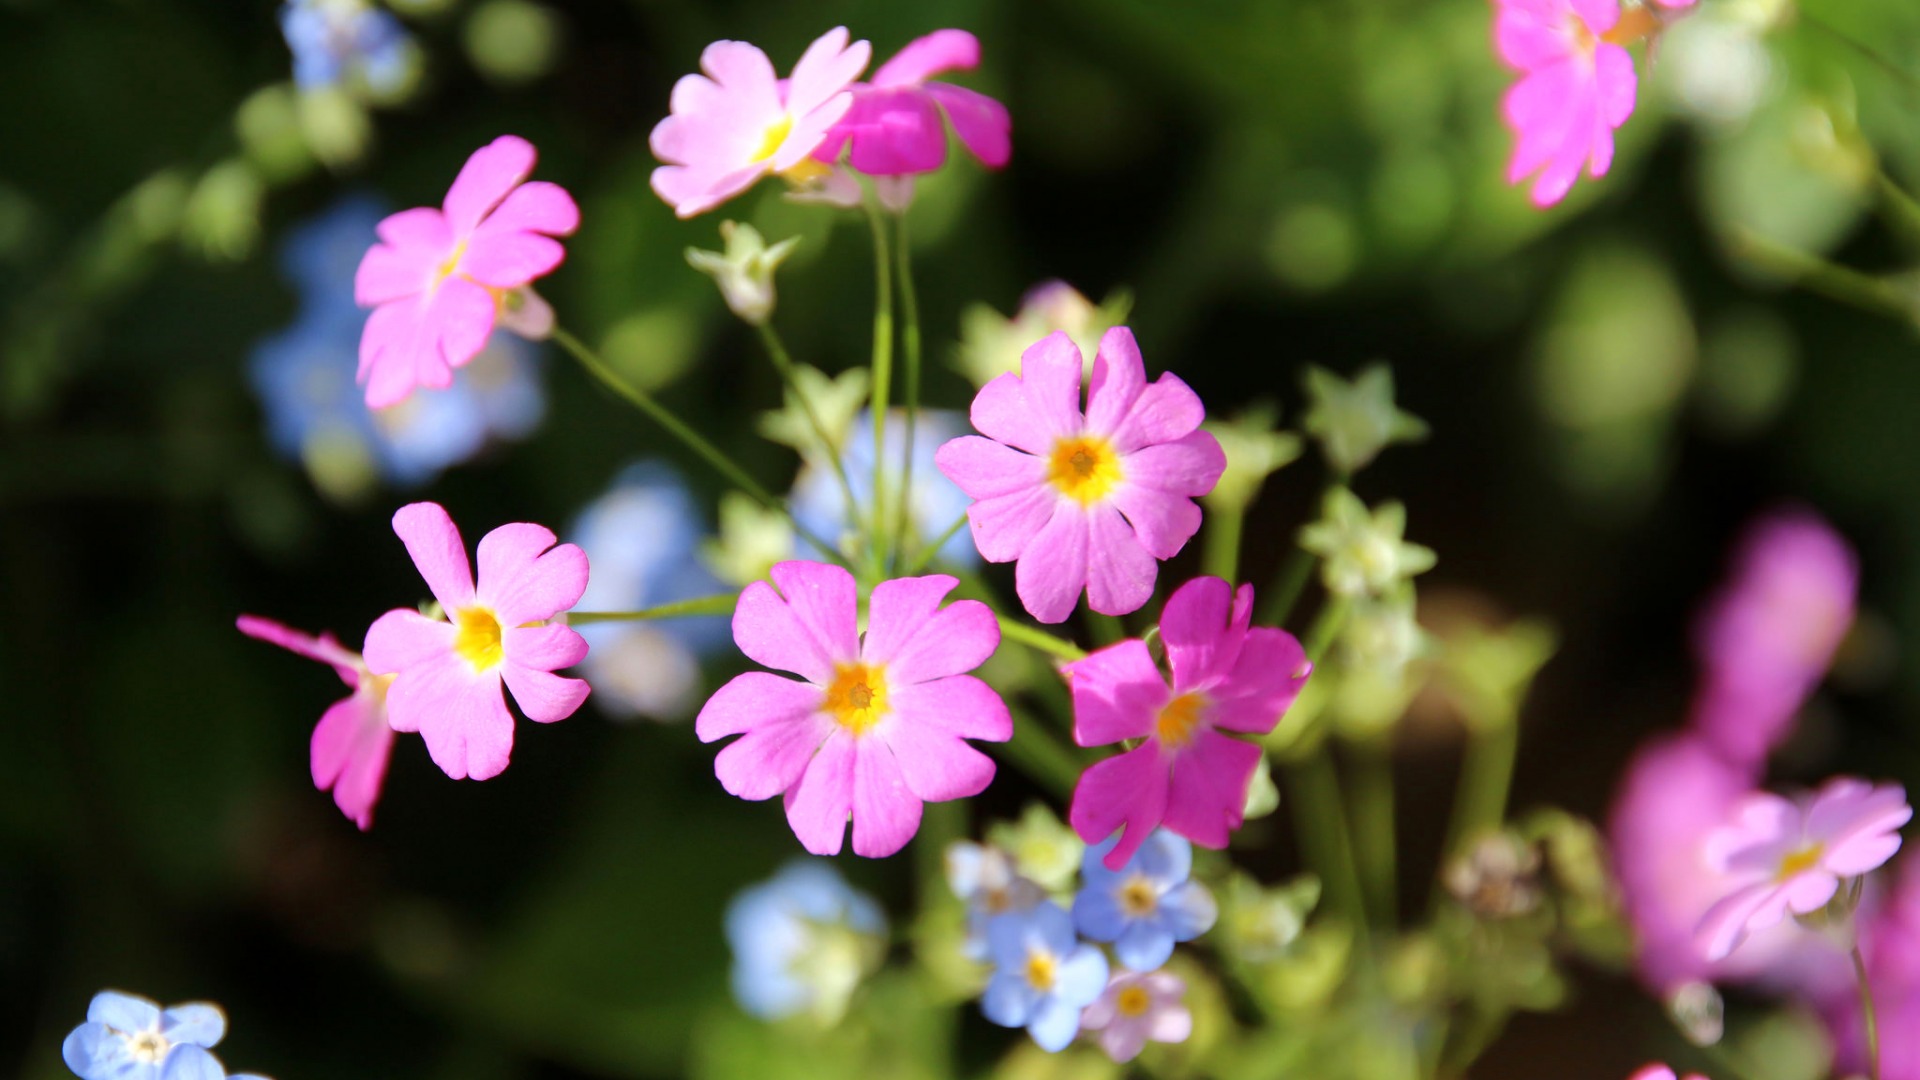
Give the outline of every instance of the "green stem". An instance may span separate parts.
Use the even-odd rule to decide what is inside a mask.
[[[1920,247],[1920,202],[1902,188],[1882,168],[1877,171],[1877,185],[1884,213],[1889,222],[1910,246]]]
[[[1373,924],[1390,929],[1397,923],[1397,908],[1395,796],[1390,741],[1385,735],[1352,744],[1353,774],[1352,812],[1357,867],[1365,905]]]
[[[987,744],[984,748],[1000,756],[1025,771],[1054,795],[1064,801],[1070,798],[1083,770],[1083,763],[1073,750],[1059,740],[1039,721],[1023,709],[1012,709],[1013,727],[1011,739],[1005,744]]]
[[[1470,735],[1463,758],[1459,785],[1444,851],[1447,859],[1465,855],[1468,844],[1478,836],[1498,828],[1504,821],[1518,747],[1518,717],[1506,716],[1476,726]]]
[[[901,576],[913,576],[919,574],[937,554],[968,522],[968,517],[964,513],[937,538],[922,547],[901,571]]]
[[[1097,647],[1104,647],[1118,643],[1128,637],[1125,625],[1119,617],[1098,612],[1089,607],[1086,610],[1086,623]]]
[[[1831,299],[1896,319],[1910,321],[1916,317],[1916,305],[1913,297],[1901,286],[1778,243],[1749,230],[1739,230],[1732,239],[1734,254],[1766,270]]]
[[[1299,760],[1281,764],[1293,810],[1292,815],[1304,862],[1324,881],[1329,907],[1347,917],[1357,934],[1364,938],[1366,925],[1360,882],[1351,839],[1344,812],[1339,777],[1324,744]]]
[[[1308,630],[1303,645],[1308,660],[1317,665],[1327,652],[1343,625],[1352,607],[1352,598],[1344,596],[1333,596],[1325,603]]]
[[[822,451],[830,461],[840,484],[847,508],[847,518],[856,522],[859,518],[859,507],[840,453],[831,439],[810,398],[799,384],[792,359],[782,340],[770,322],[759,323],[756,328],[772,363],[781,377],[785,388],[795,397]]]
[[[1280,567],[1261,602],[1256,622],[1263,626],[1283,626],[1291,614],[1312,574],[1316,561],[1313,555],[1296,543]]]
[[[1085,651],[1068,641],[1001,615],[997,617],[1003,639],[1015,641],[1035,649],[1069,661],[1079,660],[1087,655]]]
[[[1881,1080],[1881,1064],[1876,1007],[1863,955],[1856,938],[1851,950],[1851,958],[1859,989],[1864,1035],[1869,1065],[1870,1080]]]
[[[911,267],[911,255],[905,213],[896,216],[895,232],[897,244],[896,265],[903,323],[902,329],[903,349],[906,370],[905,389],[906,416],[902,474],[896,533],[896,556],[904,554],[904,547],[909,538],[910,510],[921,375],[921,335],[917,298]]]
[[[892,278],[885,223],[874,196],[869,192],[865,201],[871,227],[874,247],[876,292],[872,353],[872,392],[869,409],[872,423],[873,486],[872,491],[873,522],[872,548],[878,560],[891,550],[891,544],[883,534],[881,524],[886,503],[884,478],[884,434],[891,389],[893,340],[894,336]]]
[[[1245,510],[1244,506],[1224,509],[1214,508],[1207,518],[1202,561],[1202,574],[1224,579],[1231,583],[1237,583]]]
[[[645,621],[683,617],[732,614],[737,603],[738,595],[730,593],[663,604],[638,610],[609,612],[571,612],[566,615],[568,625],[581,625],[605,622],[630,621]]]
[[[566,330],[555,326],[551,338],[576,358],[587,371],[615,393],[628,401],[702,458],[725,478],[764,506],[782,513],[798,535],[833,562],[843,561],[839,553],[796,519],[788,506],[765,489],[740,466],[644,391],[623,379],[595,353]]]

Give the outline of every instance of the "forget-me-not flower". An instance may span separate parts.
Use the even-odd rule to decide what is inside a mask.
[[[1141,973],[1159,968],[1169,960],[1175,943],[1192,940],[1212,927],[1217,917],[1217,906],[1211,893],[1201,884],[1189,880],[1193,847],[1188,840],[1165,830],[1156,830],[1118,871],[1108,869],[1103,860],[1116,838],[1089,847],[1082,862],[1083,886],[1073,901],[1073,919],[1080,932],[1092,940],[1113,943],[1116,958],[1129,969]]]
[[[1006,914],[992,919],[988,926],[989,955],[995,966],[981,1002],[987,1020],[1005,1027],[1025,1027],[1038,1046],[1049,1052],[1059,1052],[1073,1040],[1081,1025],[1082,1011],[1102,995],[1108,983],[1109,969],[1105,956],[1096,947],[1082,943],[1076,936],[1072,917],[1055,903],[1047,900],[1025,913]]]
[[[1003,914],[1029,912],[1046,898],[1046,893],[1038,884],[1023,875],[1012,856],[999,847],[956,840],[945,851],[945,871],[950,888],[967,906],[967,929],[964,951],[967,958],[982,961],[988,959],[987,928],[991,920]]]
[[[191,1003],[164,1008],[145,997],[104,990],[91,999],[86,1022],[73,1029],[61,1048],[66,1065],[83,1080],[227,1080],[225,1069],[209,1049],[219,1043],[226,1031],[226,1018],[217,1006],[206,1003]],[[231,1080],[262,1080],[237,1076]]]
[[[857,532],[870,511],[873,498],[874,444],[871,411],[864,410],[854,419],[841,454],[855,502],[855,512],[849,515],[846,495],[830,463],[810,462],[795,482],[791,499],[794,516],[803,526],[830,540]],[[962,520],[972,500],[936,467],[934,457],[941,444],[970,431],[962,414],[951,410],[922,410],[915,426],[908,522],[909,540],[904,549],[911,558]],[[896,529],[905,425],[904,414],[897,410],[888,413],[885,426],[883,528],[889,532]],[[978,564],[979,554],[965,527],[945,539],[935,561],[946,566],[971,567]]]
[[[280,12],[281,29],[294,58],[294,80],[302,90],[317,90],[345,83],[360,84],[377,96],[390,96],[405,88],[414,73],[418,58],[414,41],[394,15],[363,0],[288,0]]]
[[[726,935],[734,956],[731,979],[735,999],[745,1011],[765,1020],[808,1014],[825,1026],[841,1018],[856,987],[883,957],[887,923],[874,900],[851,888],[825,859],[796,860],[770,880],[741,891],[730,903],[725,916]]]

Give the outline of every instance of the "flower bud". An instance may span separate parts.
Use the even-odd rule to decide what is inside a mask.
[[[1667,1009],[1670,1017],[1683,1036],[1695,1045],[1704,1047],[1716,1045],[1724,1035],[1724,1003],[1721,995],[1711,984],[1703,982],[1689,982],[1679,987],[1667,1001]]]
[[[775,305],[774,272],[798,243],[798,238],[788,238],[768,248],[757,230],[749,225],[726,220],[719,226],[726,250],[722,253],[693,248],[686,249],[686,258],[691,267],[714,278],[730,310],[750,325],[761,326],[772,316]]]
[[[1392,373],[1383,362],[1366,366],[1351,382],[1317,366],[1306,369],[1305,388],[1311,403],[1301,422],[1304,430],[1318,441],[1329,464],[1339,476],[1351,476],[1367,465],[1387,446],[1397,443],[1423,441],[1429,430],[1425,422],[1395,406]]]

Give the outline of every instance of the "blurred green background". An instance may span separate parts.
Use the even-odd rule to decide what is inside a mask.
[[[396,6],[421,45],[422,77],[401,102],[339,115],[300,115],[273,3],[217,0],[0,0],[0,880],[0,1072],[59,1077],[58,1043],[99,987],[223,1002],[233,1020],[225,1060],[282,1077],[772,1076],[804,1068],[729,1003],[719,913],[727,897],[800,851],[775,807],[726,797],[687,724],[616,726],[591,709],[550,728],[522,724],[513,768],[487,784],[446,782],[415,740],[400,740],[375,829],[362,836],[307,782],[306,737],[339,685],[330,673],[240,637],[231,619],[246,610],[354,638],[374,615],[423,591],[386,522],[405,490],[332,500],[270,449],[244,371],[253,344],[291,322],[296,302],[274,259],[286,231],[357,190],[401,206],[435,203],[470,150],[503,131],[526,135],[584,210],[566,265],[541,286],[566,323],[783,490],[795,459],[752,435],[749,413],[778,404],[778,383],[682,248],[714,246],[721,216],[805,239],[781,277],[780,325],[798,357],[832,371],[865,361],[872,272],[863,224],[759,190],[717,214],[682,223],[648,190],[647,133],[708,40],[752,39],[784,68],[819,31],[843,23],[884,55],[944,25],[978,33],[986,60],[965,82],[1005,100],[1014,117],[1014,163],[995,176],[965,161],[925,185],[912,222],[930,358],[949,358],[969,303],[1011,312],[1030,285],[1059,276],[1096,299],[1126,287],[1149,368],[1178,371],[1218,413],[1267,397],[1298,418],[1301,367],[1392,362],[1402,403],[1433,425],[1428,443],[1390,451],[1362,480],[1362,495],[1407,501],[1411,536],[1441,553],[1423,588],[1551,619],[1564,641],[1527,713],[1516,805],[1548,800],[1597,816],[1634,741],[1679,720],[1689,691],[1688,619],[1744,518],[1784,497],[1815,505],[1861,548],[1867,628],[1777,773],[1802,779],[1848,765],[1912,782],[1920,667],[1903,661],[1920,626],[1920,353],[1912,323],[1791,290],[1735,256],[1754,236],[1877,272],[1901,272],[1916,252],[1875,193],[1879,175],[1920,180],[1915,87],[1784,8],[1716,0],[1660,46],[1612,174],[1544,214],[1504,182],[1503,86],[1484,0],[988,0],[918,3],[449,0]],[[556,353],[544,364],[550,418],[533,437],[453,469],[425,490],[477,534],[501,520],[565,523],[635,456],[680,460],[712,514],[715,479]],[[1621,977],[1589,973],[1562,1015],[1520,1019],[1480,1074],[1621,1077],[1661,1047],[1662,1018]],[[1458,740],[1443,726],[1410,730],[1399,756],[1408,879],[1424,889]],[[1313,509],[1319,475],[1302,464],[1278,473],[1249,520],[1245,574],[1264,583]],[[1920,72],[1920,9],[1905,0],[1807,4],[1821,22]],[[905,923],[913,902],[910,859],[840,864]],[[1015,1040],[966,1008],[962,1065],[982,1067]],[[972,807],[975,823],[1016,812],[1033,790],[1011,769]],[[1259,828],[1244,861],[1270,879],[1294,865],[1282,828]],[[938,1033],[895,1033],[904,1075],[945,1054]],[[959,408],[971,390],[938,362],[929,396]]]

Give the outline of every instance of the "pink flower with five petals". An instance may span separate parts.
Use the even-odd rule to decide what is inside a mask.
[[[971,406],[971,422],[984,435],[953,439],[936,452],[936,466],[976,502],[967,511],[976,545],[987,562],[1016,561],[1016,591],[1026,610],[1043,623],[1063,622],[1085,590],[1092,610],[1118,616],[1137,610],[1152,596],[1159,560],[1173,557],[1198,530],[1202,513],[1193,500],[1211,491],[1225,467],[1225,456],[1214,436],[1199,429],[1205,415],[1199,396],[1170,372],[1150,385],[1131,329],[1116,326],[1103,335],[1095,360],[1084,415],[1081,408],[1082,354],[1065,332],[1054,332],[1022,353],[1022,371],[1002,374],[983,387]]]
[[[1625,123],[1635,107],[1637,80],[1631,56],[1616,40],[1626,36],[1618,0],[1496,0],[1495,42],[1500,58],[1523,75],[1508,92],[1503,103],[1504,118],[1518,139],[1507,177],[1512,184],[1538,173],[1531,199],[1542,208],[1558,202],[1569,192],[1583,165],[1595,179],[1608,172],[1614,152],[1613,131]]]
[[[363,258],[355,275],[355,302],[375,309],[366,323],[360,344],[358,380],[365,385],[367,406],[380,409],[401,402],[417,387],[450,387],[453,369],[467,364],[482,351],[499,317],[508,328],[535,338],[551,331],[551,310],[526,287],[561,264],[566,253],[557,239],[576,230],[580,216],[571,195],[552,182],[526,182],[535,165],[536,151],[524,138],[502,136],[471,155],[451,186],[440,209],[421,207],[390,215],[375,227],[380,240]]]
[[[310,745],[310,763],[313,781],[318,791],[332,790],[337,807],[363,831],[369,829],[390,759],[393,737],[386,715],[386,696],[391,677],[370,674],[360,655],[345,648],[328,632],[315,637],[259,616],[241,615],[236,626],[244,634],[332,666],[353,693],[327,708],[313,732]]]
[[[851,815],[854,853],[877,858],[898,852],[918,830],[923,804],[977,795],[993,779],[995,764],[963,740],[1005,741],[1012,736],[1011,717],[1003,701],[986,683],[966,673],[984,663],[1000,643],[999,625],[988,606],[972,599],[939,606],[958,581],[943,574],[883,581],[872,589],[865,636],[858,631],[858,594],[854,577],[840,566],[793,560],[772,567],[772,584],[754,581],[742,592],[732,621],[736,644],[759,664],[801,675],[801,682],[760,671],[740,674],[712,696],[696,719],[696,734],[704,742],[740,735],[717,755],[715,772],[728,793],[755,801],[782,794],[789,823],[806,850],[818,855],[838,854]]]
[[[586,554],[573,544],[559,544],[551,530],[531,523],[506,524],[488,533],[478,545],[479,580],[476,585],[459,531],[441,505],[425,501],[400,508],[392,523],[445,615],[434,619],[411,609],[395,609],[381,616],[368,631],[364,660],[372,673],[395,676],[387,694],[388,721],[395,731],[421,733],[434,762],[451,778],[488,779],[506,768],[512,747],[514,722],[504,700],[503,682],[529,719],[546,724],[571,715],[590,693],[586,681],[552,674],[585,658],[589,647],[575,630],[548,621],[577,603],[586,587],[589,569]]]
[[[1141,739],[1139,746],[1089,767],[1075,788],[1068,820],[1084,841],[1098,844],[1124,824],[1126,830],[1103,861],[1110,869],[1120,870],[1156,827],[1163,826],[1206,848],[1224,848],[1232,831],[1241,825],[1247,792],[1262,750],[1226,733],[1261,734],[1271,731],[1304,685],[1312,670],[1298,641],[1283,629],[1249,628],[1254,591],[1249,584],[1234,588],[1221,578],[1203,577],[1185,583],[1167,600],[1159,627],[1172,675],[1170,684],[1157,667],[1145,642],[1134,638],[1099,650],[1064,667],[1073,694],[1075,742],[1085,747]]]
[[[855,85],[853,104],[813,154],[819,161],[837,162],[850,145],[848,164],[868,176],[900,176],[935,171],[945,163],[948,152],[946,122],[950,120],[963,145],[988,168],[1002,168],[1010,158],[1010,118],[1003,104],[979,92],[948,83],[932,81],[933,77],[950,71],[975,69],[981,56],[978,39],[966,30],[944,29],[914,40],[878,69],[869,83]]]

